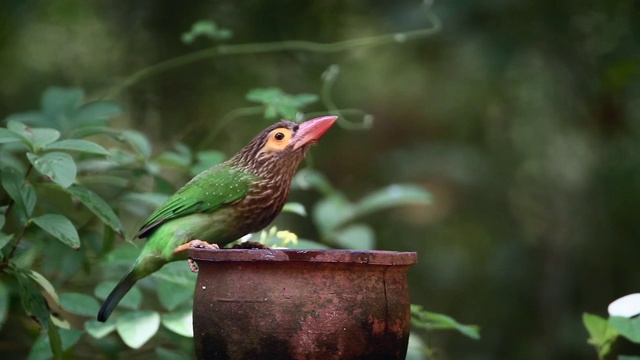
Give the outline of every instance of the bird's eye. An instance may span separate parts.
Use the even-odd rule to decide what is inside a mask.
[[[283,132],[279,132],[274,135],[274,138],[279,141],[283,140],[285,138],[285,134],[281,133]]]

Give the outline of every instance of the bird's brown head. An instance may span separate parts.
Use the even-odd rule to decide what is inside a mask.
[[[305,156],[312,143],[316,143],[322,136],[337,120],[337,116],[326,116],[309,120],[299,124],[291,121],[282,121],[274,124],[265,129],[229,161],[261,177],[270,176],[291,176]]]

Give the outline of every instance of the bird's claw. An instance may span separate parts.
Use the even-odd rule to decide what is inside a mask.
[[[190,270],[194,273],[198,273],[199,271],[199,269],[196,263],[193,259],[189,258],[187,259]]]
[[[219,246],[216,244],[211,244],[205,241],[197,239],[196,239],[189,242],[189,247],[192,248],[208,249],[213,250],[219,250]]]
[[[219,250],[219,246],[216,244],[210,244],[207,242],[202,240],[196,239],[189,242],[188,245],[189,248],[197,248],[215,250]],[[190,270],[195,273],[198,273],[199,269],[196,263],[192,258],[188,258],[188,262]]]

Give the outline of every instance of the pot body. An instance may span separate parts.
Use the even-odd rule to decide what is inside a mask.
[[[416,254],[380,251],[239,249],[221,250],[194,249],[189,252],[200,268],[195,291],[193,320],[196,355],[201,359],[405,359],[410,325],[410,304],[406,275],[409,266],[416,262]]]

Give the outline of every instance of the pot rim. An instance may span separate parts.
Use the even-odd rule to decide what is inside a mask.
[[[193,248],[188,250],[189,257],[194,260],[199,261],[222,262],[301,262],[324,263],[350,263],[380,265],[397,266],[403,266],[412,265],[417,262],[417,252],[403,252],[376,250],[355,250],[333,249],[219,249],[221,250]]]

